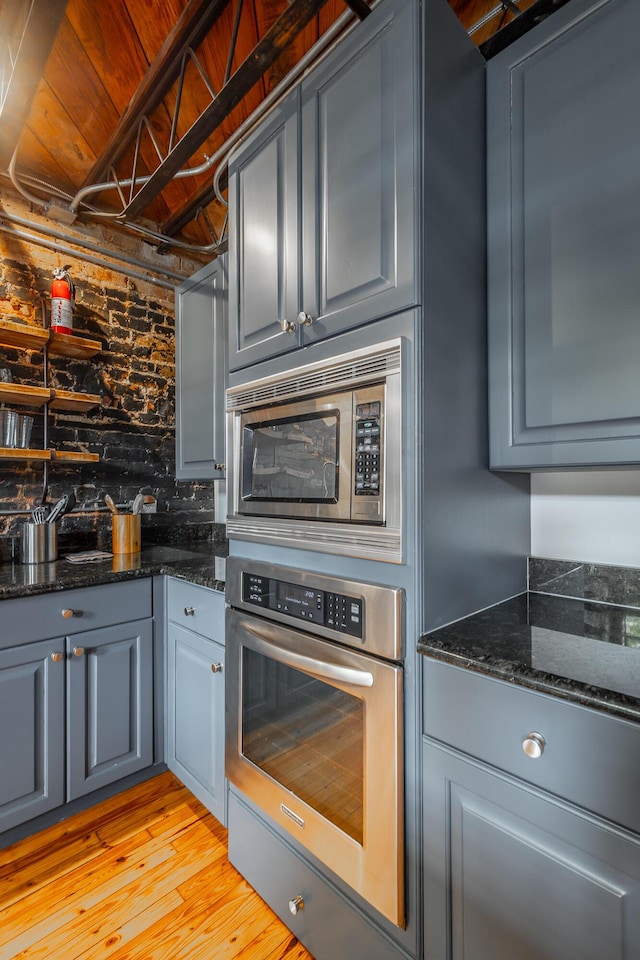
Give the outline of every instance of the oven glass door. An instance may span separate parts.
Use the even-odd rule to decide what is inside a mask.
[[[364,799],[363,776],[364,736],[364,701],[359,697],[335,687],[329,682],[301,671],[245,646],[242,652],[242,674],[246,691],[241,706],[242,754],[245,758],[360,844],[364,841]],[[271,690],[271,696],[263,697],[264,690]]]
[[[324,398],[318,398],[243,414],[241,419],[240,512],[246,514],[289,517],[304,516],[325,519],[348,520],[350,513],[352,462],[352,393]]]
[[[403,925],[402,786],[401,756],[402,668],[235,610],[229,610],[227,657],[227,775],[234,784],[306,848],[394,923]]]

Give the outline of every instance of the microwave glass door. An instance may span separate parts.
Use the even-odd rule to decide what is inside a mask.
[[[337,409],[279,419],[263,420],[244,424],[242,441],[243,459],[242,479],[242,500],[263,501],[337,504],[339,493],[339,451],[340,413]]]
[[[242,704],[242,753],[249,761],[361,845],[364,827],[363,758],[365,750],[364,700],[321,680],[244,647],[242,671],[247,698]],[[264,697],[265,688],[271,692],[269,698]],[[265,687],[267,673],[270,678]]]

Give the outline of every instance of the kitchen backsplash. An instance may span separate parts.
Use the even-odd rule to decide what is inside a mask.
[[[49,363],[49,386],[100,395],[101,407],[91,413],[50,412],[50,443],[100,455],[99,463],[51,466],[48,493],[51,502],[73,488],[78,506],[90,512],[76,512],[61,521],[60,534],[101,540],[110,529],[109,515],[91,508],[104,506],[104,495],[109,492],[117,503],[128,503],[138,491],[150,494],[157,500],[157,515],[143,517],[148,536],[170,536],[170,529],[214,524],[214,483],[175,481],[175,424],[174,291],[128,278],[85,262],[79,257],[70,270],[76,289],[74,332],[103,343],[103,350],[89,361],[55,357]],[[54,267],[62,263],[59,255],[0,236],[0,317],[41,325],[41,296],[48,291]],[[0,538],[14,536],[25,517],[12,515],[10,511],[30,509],[42,500],[44,468],[40,462],[3,460],[0,466]],[[0,349],[0,366],[9,369],[15,383],[43,385],[43,352],[4,347]],[[43,444],[43,416],[32,410],[35,420],[30,446],[38,449]]]
[[[633,567],[625,567],[592,563],[530,557],[528,565],[529,588],[531,592],[552,594],[567,597],[635,607],[640,607],[640,570]]]

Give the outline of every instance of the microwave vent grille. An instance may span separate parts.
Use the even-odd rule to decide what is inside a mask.
[[[231,411],[285,401],[294,398],[324,393],[337,387],[344,387],[348,389],[359,384],[381,380],[392,374],[400,372],[401,352],[399,342],[395,342],[386,349],[346,359],[342,362],[332,362],[328,365],[300,369],[296,372],[289,372],[281,377],[259,381],[228,391],[227,398],[227,409]]]

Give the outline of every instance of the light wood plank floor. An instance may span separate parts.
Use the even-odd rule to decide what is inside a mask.
[[[314,960],[227,860],[226,831],[171,773],[165,773],[0,852],[0,960]]]

